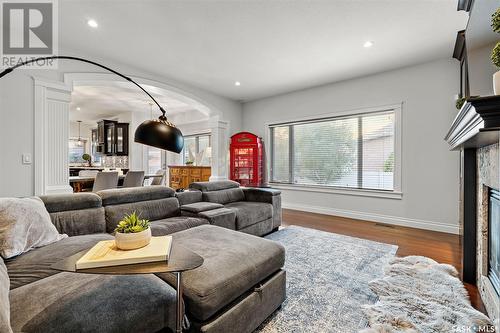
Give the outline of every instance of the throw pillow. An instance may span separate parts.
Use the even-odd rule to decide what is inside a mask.
[[[10,307],[9,294],[10,282],[6,267],[2,258],[0,256],[0,332],[13,333],[10,324]]]
[[[16,256],[35,248],[45,246],[68,236],[64,234],[60,235],[52,223],[50,216],[41,200],[36,197],[31,198],[0,198],[0,255],[6,259]]]

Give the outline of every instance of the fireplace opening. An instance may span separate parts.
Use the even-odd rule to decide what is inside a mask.
[[[500,296],[500,191],[490,189],[489,194],[489,210],[488,243],[488,253],[489,269],[488,276],[496,291]]]

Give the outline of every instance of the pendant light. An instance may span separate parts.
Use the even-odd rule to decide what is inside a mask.
[[[77,146],[80,147],[84,144],[83,143],[81,139],[81,122],[83,121],[79,120],[77,121],[78,123],[78,137]]]
[[[127,80],[135,85],[151,98],[151,99],[158,107],[162,115],[157,119],[147,120],[139,125],[135,132],[134,141],[139,143],[174,152],[179,154],[182,150],[184,145],[184,139],[180,130],[172,123],[167,120],[166,112],[160,104],[155,100],[151,94],[146,91],[143,87],[130,78],[110,68],[90,60],[77,57],[67,56],[50,56],[46,57],[41,57],[28,60],[6,69],[0,73],[0,78],[1,78],[19,67],[35,62],[45,60],[59,59],[74,60],[88,63],[100,67],[117,75]]]

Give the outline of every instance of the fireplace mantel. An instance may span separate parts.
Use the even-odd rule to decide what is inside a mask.
[[[463,105],[460,111],[454,120],[448,133],[445,138],[452,150],[458,150],[464,148],[478,148],[499,142],[500,135],[500,96],[490,96],[486,97],[471,98]]]

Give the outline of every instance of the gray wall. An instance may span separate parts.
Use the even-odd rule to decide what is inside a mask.
[[[478,48],[472,50],[468,50],[467,56],[468,60],[470,92],[471,96],[488,96],[493,95],[493,75],[498,69],[491,63],[491,53],[496,43],[491,43],[491,44]]]
[[[300,209],[335,215],[342,215],[370,220],[452,232],[458,232],[459,153],[450,151],[443,138],[457,113],[454,98],[459,88],[459,70],[458,61],[451,60],[442,60],[365,77],[294,92],[243,104],[243,119],[244,129],[266,138],[266,123],[275,122],[308,116],[312,118],[320,114],[385,105],[404,103],[402,113],[402,186],[403,196],[401,200],[315,192],[305,192],[301,190],[283,190],[284,207]]]

